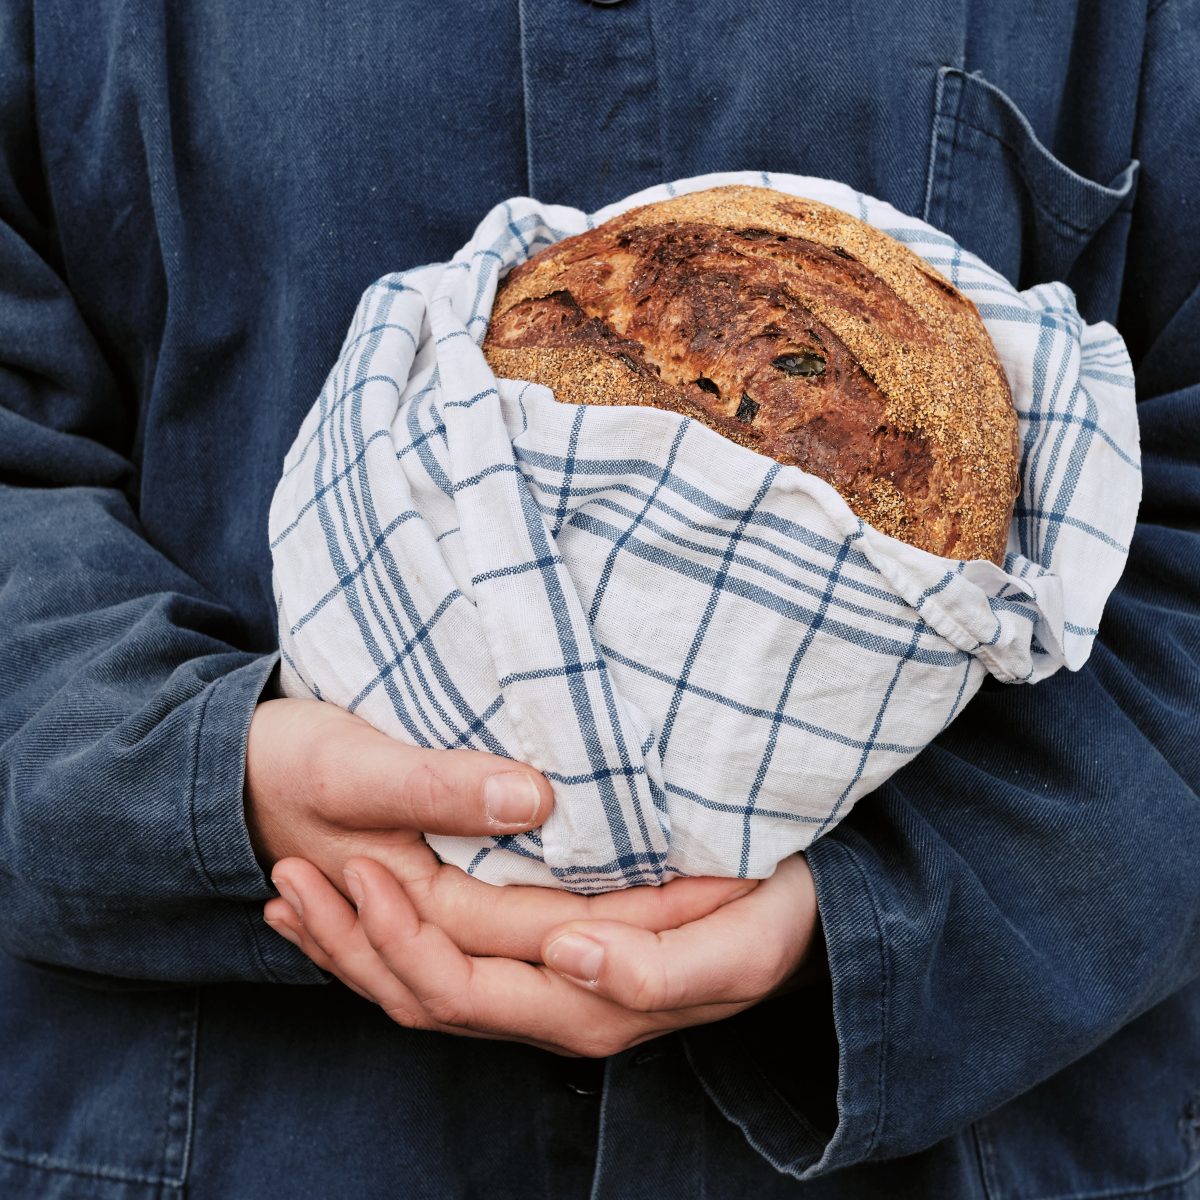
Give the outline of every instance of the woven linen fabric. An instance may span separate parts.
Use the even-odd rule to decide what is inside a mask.
[[[940,733],[990,673],[1006,683],[1033,682],[1086,661],[1105,602],[1124,565],[1141,489],[1132,369],[1122,340],[1109,324],[1086,325],[1065,285],[1045,284],[1022,292],[932,227],[834,181],[745,172],[709,175],[648,189],[592,215],[520,197],[494,207],[453,261],[387,275],[365,292],[334,368],[287,456],[270,517],[284,694],[333,701],[414,746],[484,749],[532,764],[552,781],[557,805],[543,828],[521,836],[428,839],[441,857],[492,883],[535,883],[591,892],[697,874],[760,877],[817,837]],[[480,349],[499,277],[542,247],[640,204],[728,182],[761,185],[820,200],[876,225],[934,265],[975,302],[1004,364],[1019,414],[1021,488],[1004,565],[943,559],[885,536],[859,520],[831,486],[796,467],[782,466],[681,415],[647,408],[560,405],[544,386],[495,378]]]

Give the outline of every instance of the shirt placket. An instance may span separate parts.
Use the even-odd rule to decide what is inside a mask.
[[[700,1195],[704,1173],[705,1096],[689,1066],[677,1037],[667,1036],[610,1058],[605,1067],[596,1162],[590,1200],[660,1200],[665,1196]]]
[[[519,0],[529,194],[547,202],[570,204],[588,211],[663,180],[658,77],[650,0]]]

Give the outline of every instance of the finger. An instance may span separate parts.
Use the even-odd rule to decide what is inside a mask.
[[[337,975],[335,965],[306,932],[287,903],[281,900],[273,900],[268,903],[264,911],[264,920],[272,930],[302,950],[316,966],[330,974]],[[342,983],[363,998],[373,1003],[375,999],[355,983],[341,978]]]
[[[594,897],[585,897],[551,888],[524,886],[495,887],[469,876],[457,868],[409,856],[398,863],[371,852],[401,880],[421,919],[442,929],[468,955],[495,956],[540,962],[542,945],[550,928],[575,920],[602,919],[624,922],[657,931],[684,925],[753,890],[759,881],[709,878],[681,879],[660,887],[637,887]]]
[[[299,946],[301,941],[300,922],[291,906],[281,899],[272,899],[265,904],[263,912],[264,921],[276,933],[293,944]]]
[[[357,878],[360,922],[381,960],[416,998],[427,1015],[441,1028],[527,1042],[561,1052],[591,1056],[608,1055],[662,1031],[660,1024],[640,1013],[632,1013],[575,987],[543,967],[505,958],[473,958],[465,955],[441,929],[421,921],[399,885],[382,866],[370,859],[358,858],[347,865]]]
[[[315,805],[325,817],[350,829],[406,829],[429,833],[474,836],[521,831],[543,824],[554,804],[550,783],[534,769],[498,755],[466,749],[443,750],[411,747],[383,734],[359,718],[331,706],[309,701],[302,714],[288,710],[278,718],[290,723],[290,745],[300,744],[309,785],[316,795]],[[295,727],[298,714],[308,723]]]
[[[387,968],[368,941],[356,916],[337,890],[314,867],[303,860],[290,859],[284,873],[289,891],[302,902],[306,921],[301,922],[288,902],[281,899],[269,902],[274,926],[283,926],[314,962],[337,977],[341,982],[367,1000],[379,1005],[394,1021],[408,1028],[438,1031],[487,1040],[508,1039],[508,1035],[438,1024],[423,1008],[411,991]],[[562,1048],[532,1039],[516,1039],[552,1052],[563,1054]]]
[[[816,902],[811,876],[802,858],[794,855],[752,893],[691,924],[657,933],[630,925],[604,921],[575,922],[550,934],[543,951],[545,963],[589,992],[611,1000],[630,1010],[650,1013],[717,1004],[752,1004],[766,997],[787,980],[801,964],[815,928]]]
[[[760,884],[760,880],[708,877],[679,878],[659,887],[642,886],[624,889],[588,898],[588,918],[624,922],[657,931],[678,927],[705,916],[726,904],[754,891]]]
[[[269,914],[292,934],[296,944],[322,969],[328,971],[360,995],[380,1005],[393,1019],[410,1028],[430,1028],[432,1023],[426,1019],[419,1004],[408,989],[386,968],[367,940],[354,910],[316,867],[302,859],[290,858],[277,865],[273,873],[273,881],[281,893],[281,899],[268,902]]]

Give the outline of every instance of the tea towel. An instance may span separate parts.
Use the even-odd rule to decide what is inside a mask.
[[[1031,683],[1086,661],[1106,599],[1124,566],[1141,490],[1132,370],[1122,339],[1109,324],[1085,324],[1067,287],[1053,282],[1021,292],[944,234],[880,201],[831,180],[744,171],[703,176],[645,190],[593,214],[520,197],[495,206],[452,261],[389,274],[366,290],[329,378],[288,453],[269,517],[285,691],[346,706],[382,730],[417,746],[484,749],[532,764],[552,782],[557,805],[543,828],[523,835],[481,839],[430,837],[441,857],[490,882],[542,884],[592,892],[698,874],[761,877],[823,833],[946,727],[989,674],[1007,683]],[[868,527],[828,484],[794,466],[782,466],[679,414],[645,408],[560,405],[546,387],[494,377],[480,349],[499,278],[539,249],[637,205],[723,183],[756,184],[833,204],[909,245],[975,302],[1000,355],[1018,409],[1021,489],[1003,565],[942,559]]]

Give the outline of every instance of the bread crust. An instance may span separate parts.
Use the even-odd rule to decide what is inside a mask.
[[[922,259],[879,230],[823,203],[764,188],[729,186],[688,194],[628,211],[591,231],[558,242],[512,270],[498,289],[484,351],[496,375],[546,384],[561,402],[653,406],[677,411],[764,455],[816,474],[837,489],[857,515],[883,532],[947,558],[1002,560],[1018,486],[1016,417],[1004,372],[975,306]]]

